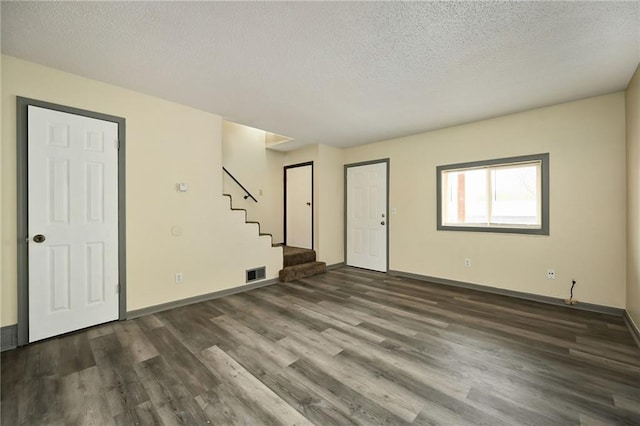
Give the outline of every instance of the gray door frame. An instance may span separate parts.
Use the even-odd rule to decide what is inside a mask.
[[[384,159],[373,160],[355,163],[345,164],[344,167],[344,261],[347,266],[347,251],[348,229],[347,225],[348,215],[348,178],[347,173],[349,168],[382,163],[386,163],[386,204],[385,208],[386,230],[386,272],[390,271],[389,256],[389,241],[391,221],[389,215],[390,189],[390,158],[382,158]]]
[[[126,148],[126,122],[125,118],[95,112],[17,96],[17,255],[18,303],[18,346],[29,344],[29,261],[28,257],[29,251],[27,240],[29,235],[28,208],[28,106],[35,106],[57,111],[116,123],[118,127],[118,138],[119,142],[118,157],[118,240],[119,251],[118,255],[119,267],[118,275],[119,279],[119,320],[126,320],[126,218],[125,214],[126,190]]]

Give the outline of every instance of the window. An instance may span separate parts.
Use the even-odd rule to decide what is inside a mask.
[[[437,167],[437,206],[438,230],[497,232],[549,235],[549,153],[534,155],[441,166]]]

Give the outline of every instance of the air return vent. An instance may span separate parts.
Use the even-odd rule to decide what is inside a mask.
[[[264,279],[266,276],[266,269],[263,265],[262,267],[254,268],[255,269],[246,270],[246,283],[249,283],[255,281]]]

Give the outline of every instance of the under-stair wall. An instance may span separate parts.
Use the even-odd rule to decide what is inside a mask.
[[[263,231],[273,234],[273,243],[283,243],[283,163],[284,153],[266,148],[265,139],[267,132],[224,120],[222,131],[222,165],[256,198],[257,202],[250,198],[244,199],[245,192],[227,175],[223,173],[223,193],[230,194],[233,198],[234,207],[247,210],[247,220],[261,222]]]
[[[241,278],[244,284],[246,270],[266,266],[266,279],[276,278],[283,262],[282,247],[272,247],[272,235],[263,232],[259,223],[255,222],[247,222],[245,210],[233,209],[235,199],[225,194],[221,198],[224,211],[224,222],[226,226],[222,233],[225,243],[224,249],[228,249],[231,252],[236,253],[239,269],[243,274]]]

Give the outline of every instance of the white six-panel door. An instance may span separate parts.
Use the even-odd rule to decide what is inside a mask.
[[[313,211],[312,192],[312,165],[305,166],[285,168],[286,178],[286,244],[289,246],[312,249],[313,220],[312,215]]]
[[[367,165],[347,167],[347,246],[346,265],[354,266],[382,272],[387,272],[387,228],[388,224],[387,211],[387,163],[377,163]]]
[[[118,127],[116,123],[56,111],[33,106],[28,106],[28,158],[29,292],[29,342],[34,341],[117,319],[118,315],[118,157],[117,147]]]

